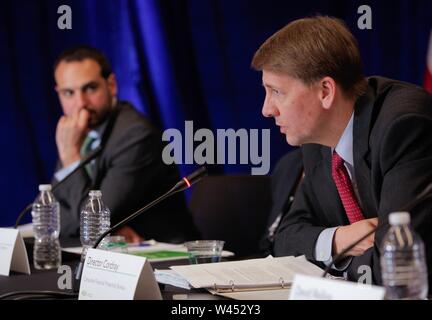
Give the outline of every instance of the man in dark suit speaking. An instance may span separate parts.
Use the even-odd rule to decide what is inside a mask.
[[[334,256],[380,224],[387,222],[389,213],[397,211],[412,200],[432,182],[432,141],[430,133],[432,126],[432,97],[420,88],[413,85],[380,77],[364,78],[362,71],[361,59],[356,40],[341,20],[328,17],[311,17],[292,22],[268,39],[255,54],[252,64],[255,69],[263,71],[263,83],[266,93],[262,112],[265,117],[273,117],[290,145],[302,145],[305,173],[305,177],[289,213],[285,215],[276,235],[274,251],[276,255],[304,255],[322,267],[330,265]],[[333,267],[334,271],[345,271],[349,280],[356,280],[363,276],[364,269],[359,266],[371,266],[373,283],[381,283],[379,256],[379,247],[387,228],[381,228],[348,252],[345,259]],[[432,210],[430,202],[425,201],[410,211],[412,224],[425,243],[429,277],[432,281]]]
[[[176,166],[163,164],[161,155],[163,147],[160,132],[128,103],[117,101],[117,88],[116,79],[105,56],[96,49],[83,46],[64,51],[55,62],[54,69],[56,88],[64,114],[58,122],[56,133],[56,141],[59,157],[58,167],[55,173],[55,180],[60,181],[78,166],[83,158],[100,145],[103,148],[101,154],[93,161],[75,173],[56,190],[55,195],[61,206],[61,239],[79,238],[80,216],[81,206],[87,197],[89,190],[100,189],[105,203],[111,211],[111,221],[112,225],[169,190],[180,179]],[[163,202],[118,231],[119,235],[124,235],[129,242],[136,242],[144,238],[168,242],[179,242],[197,237],[183,197],[179,194]]]

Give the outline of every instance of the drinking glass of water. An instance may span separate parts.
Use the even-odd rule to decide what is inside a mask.
[[[220,261],[223,248],[225,242],[220,240],[199,240],[195,241],[191,241],[184,244],[186,247],[189,254],[189,258],[190,264],[211,263]]]
[[[114,235],[116,236],[111,236],[107,237],[108,239],[107,243],[104,249],[110,251],[121,253],[128,253],[128,246],[124,236]]]

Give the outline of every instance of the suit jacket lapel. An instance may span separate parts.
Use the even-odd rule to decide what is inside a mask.
[[[373,194],[371,186],[371,165],[369,142],[369,137],[372,125],[374,102],[374,98],[375,94],[373,89],[369,85],[367,93],[361,97],[356,101],[354,114],[353,135],[353,144],[354,166],[355,175],[363,213],[366,218],[376,217],[377,206]]]
[[[106,123],[101,130],[101,145],[103,149],[101,155],[95,159],[95,163],[91,177],[91,184],[93,189],[99,189],[101,183],[100,179],[101,177],[106,175],[100,172],[104,172],[104,170],[102,167],[102,162],[103,164],[102,158],[104,157],[104,153],[106,149],[107,142],[111,134],[118,115],[123,105],[120,101],[114,107],[114,108],[108,119],[107,118]]]

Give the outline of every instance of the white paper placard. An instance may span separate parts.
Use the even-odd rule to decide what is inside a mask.
[[[79,300],[161,300],[162,296],[150,265],[149,261],[145,258],[137,256],[112,252],[98,249],[89,249],[87,253],[80,284]]]
[[[11,270],[14,271],[23,273],[30,274],[30,268],[26,248],[23,240],[20,233],[17,229],[5,228],[0,228],[0,275],[9,276]]]
[[[340,280],[336,280],[299,275],[295,275],[293,284],[290,295],[290,300],[382,300],[384,297],[385,291],[383,287],[381,287]]]

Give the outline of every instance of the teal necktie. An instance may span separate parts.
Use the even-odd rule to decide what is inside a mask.
[[[94,137],[95,136],[87,135],[81,147],[80,152],[81,156],[84,158],[88,156],[92,150],[92,143],[98,139]],[[85,168],[90,178],[91,176],[92,178],[92,174],[94,162],[93,161],[91,162],[85,166]]]

